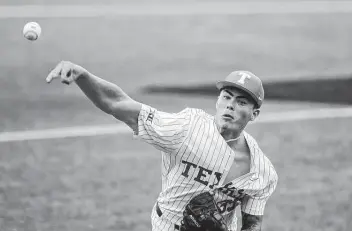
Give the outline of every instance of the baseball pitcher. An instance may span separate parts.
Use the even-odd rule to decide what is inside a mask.
[[[244,130],[248,123],[258,117],[264,97],[264,91],[261,80],[251,72],[245,71],[235,71],[229,74],[224,81],[217,82],[216,86],[219,90],[215,115],[211,115],[200,109],[187,108],[177,113],[168,113],[138,102],[131,98],[118,86],[94,75],[81,66],[63,60],[50,72],[46,79],[48,83],[57,78],[63,83],[68,84],[75,82],[89,99],[99,108],[103,111],[128,125],[134,131],[134,136],[153,146],[161,152],[162,158],[161,168],[162,182],[162,189],[152,210],[151,217],[152,231],[237,231],[237,220],[235,212],[236,207],[240,206],[242,214],[242,225],[241,230],[260,230],[267,201],[276,188],[278,176],[270,160],[264,155],[254,138]]]

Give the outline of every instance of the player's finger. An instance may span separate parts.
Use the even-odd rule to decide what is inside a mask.
[[[62,83],[69,85],[73,80],[72,73],[72,69],[68,69],[70,70],[67,70],[67,72],[64,77],[66,78],[62,79]]]
[[[62,66],[61,75],[61,82],[68,85],[69,83],[70,85],[71,80],[70,78],[72,70],[71,65],[67,64]]]
[[[46,82],[49,83],[55,78],[57,78],[59,75],[59,71],[61,70],[58,70],[58,66],[56,66],[48,75],[46,79]]]
[[[72,73],[72,69],[71,68],[67,71],[66,76],[66,77],[70,78]]]
[[[55,70],[52,70],[49,74],[46,79],[46,82],[49,83],[54,79],[60,76],[60,72],[59,74],[58,71],[54,69]]]
[[[62,63],[59,63],[49,74],[46,79],[46,82],[49,83],[54,79],[60,77],[61,73],[62,65]]]

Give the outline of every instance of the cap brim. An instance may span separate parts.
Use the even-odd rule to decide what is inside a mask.
[[[256,102],[259,107],[261,106],[261,103],[253,93],[247,89],[242,86],[242,85],[227,81],[219,81],[216,83],[216,87],[220,90],[226,87],[232,87],[237,88],[245,92],[250,95],[252,99]]]

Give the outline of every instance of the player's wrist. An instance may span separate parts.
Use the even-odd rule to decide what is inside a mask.
[[[76,67],[77,69],[77,74],[75,76],[74,81],[78,80],[79,79],[85,79],[90,77],[91,76],[91,72],[90,74],[86,69],[82,67],[77,65]]]

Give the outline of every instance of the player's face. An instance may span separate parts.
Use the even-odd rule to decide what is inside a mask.
[[[234,131],[240,131],[244,129],[248,122],[253,120],[257,117],[259,113],[259,109],[255,108],[255,102],[247,93],[235,88],[226,88],[221,91],[217,101],[216,107],[217,111],[216,112],[216,122],[218,126],[224,129],[230,129]]]

